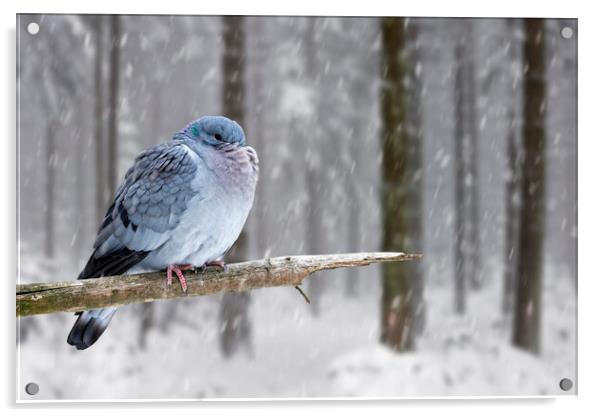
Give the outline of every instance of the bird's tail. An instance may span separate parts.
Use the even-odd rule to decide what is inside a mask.
[[[79,316],[68,336],[67,342],[71,345],[75,346],[78,350],[83,350],[94,344],[106,329],[108,326],[117,309],[115,308],[101,308],[77,313]]]

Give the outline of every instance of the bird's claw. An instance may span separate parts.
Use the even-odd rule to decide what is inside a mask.
[[[227,266],[225,262],[222,260],[216,260],[208,262],[203,266],[208,267],[215,267],[222,271],[225,271]]]
[[[183,292],[187,292],[187,283],[184,275],[182,271],[190,270],[196,273],[202,273],[209,267],[215,267],[220,269],[225,272],[226,266],[225,261],[219,260],[209,262],[201,266],[197,267],[191,264],[172,264],[168,266],[166,271],[167,273],[167,284],[168,286],[172,285],[173,281],[173,273],[175,273],[180,283]]]
[[[183,264],[181,265],[169,265],[167,268],[167,285],[170,286],[173,281],[173,273],[175,272],[176,276],[177,276],[181,286],[183,292],[187,292],[187,284],[186,280],[182,271],[187,270],[193,270],[196,268],[190,264]]]

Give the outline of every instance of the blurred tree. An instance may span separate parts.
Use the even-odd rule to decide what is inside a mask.
[[[222,64],[223,81],[222,100],[222,107],[224,115],[238,122],[241,126],[245,127],[245,29],[245,18],[241,16],[223,16],[222,21],[222,33],[223,41]],[[220,339],[220,346],[222,354],[227,357],[232,356],[238,348],[245,345],[251,350],[251,325],[248,315],[250,300],[250,293],[228,293],[223,295],[219,311]],[[227,262],[235,262],[245,260],[247,253],[247,233],[244,229],[227,256]]]
[[[511,95],[507,109],[508,125],[506,152],[505,193],[505,232],[504,263],[504,282],[502,300],[502,313],[507,317],[512,309],[516,283],[516,267],[518,236],[518,210],[520,198],[519,193],[519,156],[516,131],[517,122],[515,112],[515,97]],[[521,72],[516,49],[516,29],[515,19],[506,19],[509,36],[509,63],[511,76],[510,81],[514,89],[518,87],[518,78]]]
[[[56,192],[55,187],[56,165],[56,148],[55,133],[59,125],[59,114],[60,110],[56,96],[56,86],[53,84],[60,78],[57,69],[55,48],[48,46],[50,52],[46,58],[50,74],[46,74],[41,77],[44,82],[44,89],[41,96],[42,100],[42,107],[47,116],[45,130],[45,149],[46,153],[45,176],[45,218],[44,225],[45,229],[44,250],[45,256],[49,258],[53,258],[55,254],[55,202]]]
[[[405,18],[383,18],[381,22],[382,40],[382,59],[381,63],[382,85],[381,113],[383,126],[381,138],[382,158],[382,173],[381,198],[383,222],[382,227],[382,250],[387,251],[415,251],[419,240],[421,225],[419,199],[414,199],[420,192],[416,181],[415,162],[419,160],[417,138],[409,129],[407,106],[408,92],[405,84],[408,72],[407,64],[405,30]],[[381,341],[396,351],[406,351],[414,348],[416,328],[416,312],[420,307],[416,289],[416,280],[420,279],[420,273],[417,262],[391,263],[382,266],[383,292],[381,310]]]
[[[366,140],[370,114],[366,110],[372,98],[371,93],[374,77],[369,73],[371,62],[374,58],[366,41],[367,36],[369,36],[371,27],[353,19],[347,19],[342,21],[343,33],[337,41],[341,47],[345,48],[347,60],[344,65],[350,79],[349,102],[353,104],[355,111],[346,113],[346,124],[351,127],[340,152],[345,156],[345,172],[342,178],[344,183],[344,190],[348,203],[346,207],[347,217],[347,252],[353,252],[362,251],[361,237],[362,221],[361,222],[362,195],[359,185],[363,182],[362,173],[362,142]],[[358,295],[358,288],[360,269],[356,268],[348,268],[345,283],[345,294],[353,297]],[[360,55],[361,59],[358,61],[356,55]]]
[[[108,144],[106,162],[107,160],[107,183],[109,195],[106,197],[105,206],[111,198],[112,199],[117,187],[118,167],[118,151],[117,147],[118,127],[119,95],[120,61],[121,33],[121,24],[119,15],[111,15],[110,20],[110,46],[109,69],[108,81],[109,85],[108,110]]]
[[[465,293],[467,283],[473,289],[480,289],[481,281],[480,239],[479,216],[478,166],[478,142],[476,100],[477,96],[476,89],[477,85],[474,67],[473,19],[462,19],[456,22],[459,26],[459,36],[455,51],[456,69],[456,78],[454,89],[456,103],[455,118],[456,182],[455,186],[456,210],[455,278],[456,294],[455,308],[458,313],[463,313],[465,309]]]
[[[463,85],[466,90],[464,104],[461,108],[463,113],[465,132],[462,133],[467,136],[466,150],[467,166],[467,177],[464,183],[466,188],[467,219],[466,224],[467,228],[466,232],[468,263],[467,279],[472,289],[479,289],[482,281],[481,273],[479,213],[479,185],[478,164],[479,160],[477,122],[477,87],[474,58],[475,53],[474,30],[473,32],[474,19],[466,19],[463,23],[462,36],[460,42],[464,45],[461,51],[464,55],[461,59],[464,66],[463,75],[466,79]]]
[[[46,188],[46,212],[45,225],[46,229],[45,244],[45,255],[49,258],[53,258],[55,254],[55,183],[56,161],[57,156],[56,152],[55,133],[58,125],[53,117],[49,117],[46,126],[46,170],[45,174]]]
[[[361,205],[358,197],[359,193],[357,189],[356,178],[352,173],[358,171],[356,159],[351,160],[351,172],[347,174],[344,178],[348,204],[346,208],[347,210],[347,252],[354,252],[361,251],[360,242],[360,230],[361,224],[360,215]],[[359,121],[353,122],[353,127],[349,139],[349,153],[352,158],[360,155],[359,146],[359,142],[361,138],[362,129],[360,116],[355,118]],[[348,296],[356,296],[358,291],[359,272],[357,268],[349,268],[345,282],[345,291]],[[362,91],[362,86],[356,86],[358,91]]]
[[[354,252],[361,251],[360,244],[360,230],[361,224],[360,215],[361,205],[358,197],[359,193],[356,186],[354,176],[350,173],[345,176],[345,184],[348,203],[347,210],[347,252]],[[348,296],[356,296],[358,291],[359,271],[355,268],[350,268],[347,272],[347,277],[345,281],[345,291]],[[359,136],[361,127],[357,123],[354,127],[351,133],[349,144],[350,155],[359,155],[358,148],[358,142],[361,138]],[[355,160],[351,168],[356,172],[357,169]]]
[[[147,342],[149,331],[153,328],[155,324],[154,315],[154,310],[153,303],[144,303],[139,306],[140,312],[140,325],[138,333],[138,346],[141,350],[145,350],[147,347]]]
[[[455,106],[455,161],[456,165],[455,176],[455,201],[456,219],[455,223],[456,241],[454,246],[455,254],[455,311],[464,314],[466,302],[466,285],[469,284],[472,289],[479,289],[481,284],[480,233],[479,222],[478,153],[477,115],[476,102],[477,95],[476,90],[477,85],[474,67],[473,19],[463,19],[457,22],[459,26],[459,38],[455,49],[456,77],[454,86]]]
[[[466,101],[464,84],[465,80],[463,60],[463,43],[459,42],[455,48],[455,59],[456,71],[454,87],[454,114],[455,122],[454,127],[455,177],[455,224],[454,259],[454,308],[456,313],[464,314],[466,310],[466,282],[467,260],[466,223],[466,201],[465,192],[467,145],[467,138],[465,134],[465,122],[463,109]]]
[[[106,204],[109,199],[108,192],[106,188],[106,176],[104,173],[104,134],[103,129],[104,125],[103,72],[103,64],[104,36],[103,26],[104,16],[99,15],[90,17],[90,21],[93,33],[95,46],[94,51],[94,72],[93,76],[94,82],[94,136],[95,158],[95,228],[101,223],[106,210]]]
[[[423,180],[422,144],[423,140],[422,129],[422,92],[423,88],[422,71],[422,60],[419,23],[417,19],[407,18],[405,22],[407,59],[408,66],[406,87],[408,102],[412,104],[406,107],[408,136],[407,149],[409,169],[411,173],[411,177],[407,195],[408,202],[407,207],[410,227],[409,232],[411,238],[405,251],[411,250],[417,253],[423,253],[423,225],[422,221],[423,209],[423,200],[422,196]],[[414,277],[413,290],[413,300],[415,304],[414,321],[416,334],[421,333],[426,323],[426,310],[423,305],[424,280],[423,263],[418,261],[411,269]]]
[[[546,113],[545,56],[545,21],[541,19],[524,19],[525,38],[523,48],[525,76],[523,87],[523,140],[524,156],[521,160],[522,164],[520,220],[516,299],[514,309],[514,324],[512,341],[515,346],[536,353],[540,350],[541,285],[543,262],[543,245],[545,218],[545,119]]]
[[[319,189],[321,174],[320,170],[321,166],[317,140],[322,136],[324,127],[319,118],[324,106],[324,98],[320,89],[322,85],[321,76],[318,72],[318,50],[316,44],[316,35],[319,28],[319,20],[315,17],[309,17],[305,19],[305,29],[303,33],[304,74],[308,82],[308,86],[314,94],[313,111],[307,123],[306,132],[312,132],[309,134],[302,132],[303,126],[296,126],[300,137],[306,139],[307,143],[306,147],[305,190],[307,198],[306,219],[306,249],[308,254],[319,254],[321,250],[322,229],[322,213]],[[311,300],[310,309],[314,315],[319,314],[320,306],[320,300],[325,284],[321,274],[316,274],[308,283],[308,293]]]
[[[505,180],[506,184],[505,191],[505,237],[504,260],[504,281],[502,307],[502,311],[504,315],[508,315],[512,308],[516,284],[516,267],[518,235],[518,204],[519,200],[518,191],[519,180],[518,173],[518,156],[517,141],[515,129],[516,123],[514,109],[510,109],[508,114],[507,153],[507,171]]]
[[[45,230],[44,245],[44,252],[46,257],[53,258],[56,252],[56,197],[57,193],[56,182],[56,168],[58,160],[56,137],[57,132],[61,125],[61,118],[64,107],[62,100],[67,97],[73,97],[76,91],[75,81],[72,73],[62,70],[60,58],[62,52],[57,44],[42,36],[38,36],[35,41],[43,65],[36,66],[34,71],[37,79],[41,80],[42,86],[40,93],[41,107],[45,116],[45,181],[45,213],[44,226]],[[71,28],[67,25],[58,25],[50,29],[54,31],[67,31]]]
[[[266,63],[269,62],[269,42],[265,34],[265,21],[263,17],[253,17],[250,21],[254,41],[250,56],[252,60],[250,67],[252,82],[251,86],[252,102],[257,103],[253,107],[253,122],[254,132],[252,145],[255,149],[260,159],[260,170],[261,180],[257,183],[253,210],[255,219],[255,244],[258,257],[264,257],[268,251],[269,245],[266,221],[266,188],[264,172],[261,167],[262,159],[265,154],[266,132],[265,113],[268,102],[268,96],[267,92],[269,84],[265,82],[265,75],[268,71]]]

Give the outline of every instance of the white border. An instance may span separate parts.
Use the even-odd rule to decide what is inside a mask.
[[[373,0],[354,5],[342,1],[330,2],[306,0],[301,4],[255,0],[251,2],[232,1],[206,2],[173,0],[165,1],[126,2],[117,0],[105,0],[101,2],[22,0],[18,2],[2,2],[3,60],[1,80],[5,96],[1,103],[1,125],[5,128],[0,155],[3,159],[0,165],[3,174],[0,191],[4,201],[0,227],[3,239],[0,263],[6,267],[3,279],[6,314],[3,323],[6,327],[2,345],[5,370],[14,369],[15,349],[14,303],[15,249],[15,180],[15,30],[16,13],[53,12],[58,13],[254,14],[399,15],[415,16],[570,17],[579,19],[579,167],[579,346],[579,393],[577,397],[565,396],[555,399],[495,399],[485,400],[481,397],[457,397],[434,401],[429,399],[382,401],[361,400],[353,401],[307,401],[278,399],[272,402],[266,400],[226,402],[213,401],[172,403],[149,401],[133,404],[120,401],[85,404],[76,401],[72,404],[58,403],[14,405],[15,391],[12,372],[4,372],[2,383],[3,405],[11,409],[8,414],[40,415],[41,410],[51,415],[81,414],[84,406],[91,415],[106,413],[99,405],[131,414],[149,416],[164,415],[166,408],[177,409],[179,414],[189,415],[208,410],[218,414],[273,415],[305,415],[309,412],[332,414],[334,408],[347,416],[364,415],[368,411],[390,414],[434,415],[447,414],[504,416],[516,409],[533,412],[534,407],[548,415],[587,415],[601,409],[599,402],[601,339],[599,327],[601,287],[600,267],[595,263],[599,238],[601,207],[599,203],[601,173],[599,168],[601,155],[599,117],[601,108],[599,39],[602,39],[600,18],[592,2],[506,0],[502,2],[440,1],[399,2]]]

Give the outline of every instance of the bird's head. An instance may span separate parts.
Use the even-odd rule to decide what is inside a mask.
[[[232,120],[222,116],[204,116],[192,122],[175,136],[180,137],[184,136],[189,139],[203,143],[210,146],[218,147],[226,144],[230,144],[240,146],[246,146],[246,140],[244,132],[242,128],[239,124]]]

